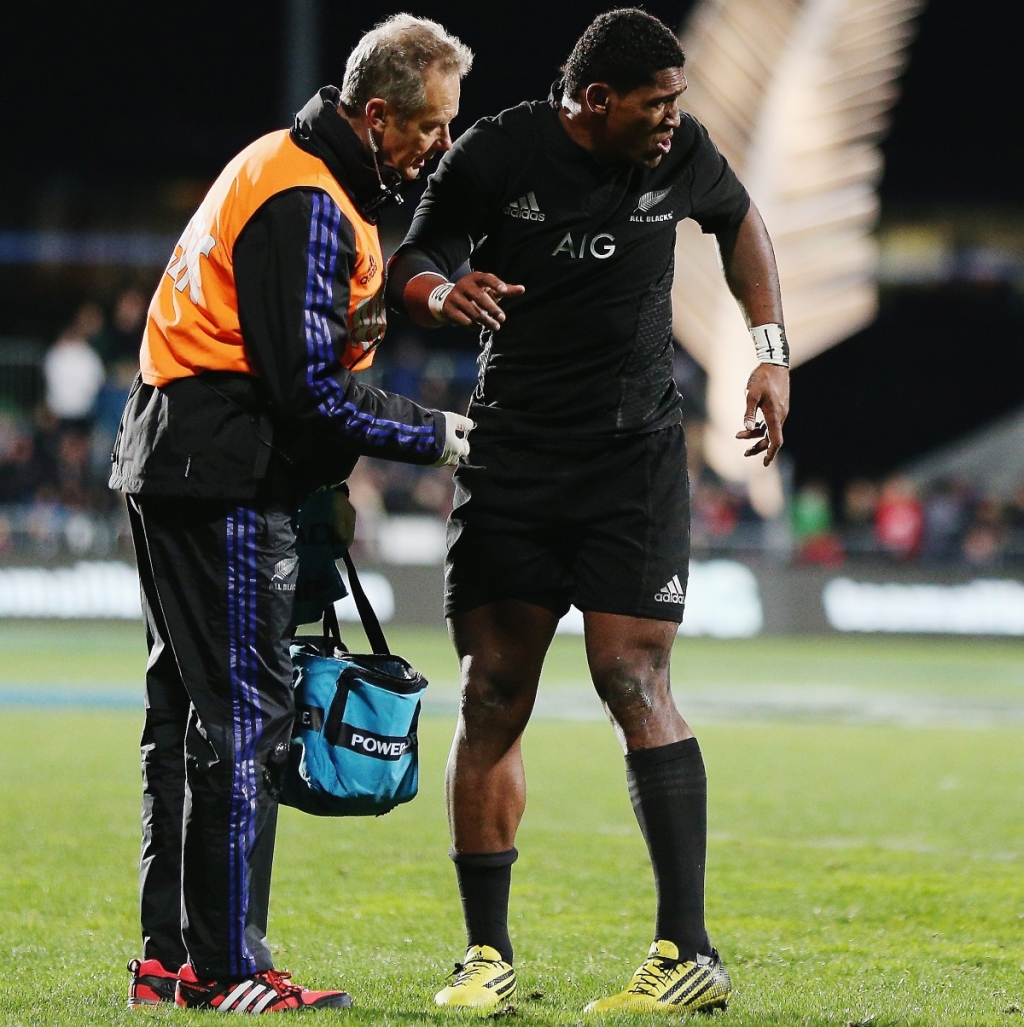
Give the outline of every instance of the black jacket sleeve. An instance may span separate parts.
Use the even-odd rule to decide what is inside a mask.
[[[284,426],[286,436],[308,445],[342,446],[364,454],[416,464],[430,464],[439,459],[444,448],[445,426],[443,415],[402,397],[363,384],[340,362],[348,341],[348,314],[351,272],[355,259],[354,229],[330,195],[319,190],[296,189],[275,195],[251,218],[234,246],[233,258],[240,324],[247,352],[270,405],[275,422]]]

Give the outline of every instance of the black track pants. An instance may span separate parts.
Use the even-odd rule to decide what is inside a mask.
[[[144,958],[158,958],[171,969],[188,959],[200,978],[231,979],[273,967],[266,931],[277,812],[277,793],[294,717],[287,630],[291,617],[296,569],[293,526],[288,511],[205,501],[149,496],[127,498],[140,576],[148,645],[146,721],[142,739],[143,823],[140,882]]]

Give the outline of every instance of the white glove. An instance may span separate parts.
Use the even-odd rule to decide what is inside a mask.
[[[459,414],[445,411],[441,414],[445,420],[445,443],[443,452],[439,460],[430,466],[438,467],[454,465],[469,455],[470,448],[468,433],[475,427],[475,423],[469,418]]]

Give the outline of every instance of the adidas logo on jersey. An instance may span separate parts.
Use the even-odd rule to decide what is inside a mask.
[[[545,216],[540,210],[534,192],[530,191],[519,199],[508,204],[502,211],[510,216],[519,219],[541,222],[545,221]]]
[[[664,603],[681,604],[685,603],[685,590],[679,580],[678,575],[674,575],[672,579],[654,596],[655,601]]]

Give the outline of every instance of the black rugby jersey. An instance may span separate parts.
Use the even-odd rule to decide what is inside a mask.
[[[451,278],[464,263],[526,288],[525,294],[502,301],[507,318],[499,332],[482,331],[479,381],[468,412],[484,432],[505,434],[618,435],[656,430],[680,422],[680,398],[672,377],[671,291],[676,223],[693,217],[706,233],[734,230],[749,209],[749,197],[703,127],[687,113],[674,133],[671,150],[655,168],[599,161],[572,140],[558,120],[559,97],[554,92],[547,102],[528,102],[478,122],[454,143],[432,178],[392,266],[391,290],[397,302],[409,277],[433,266]]]

